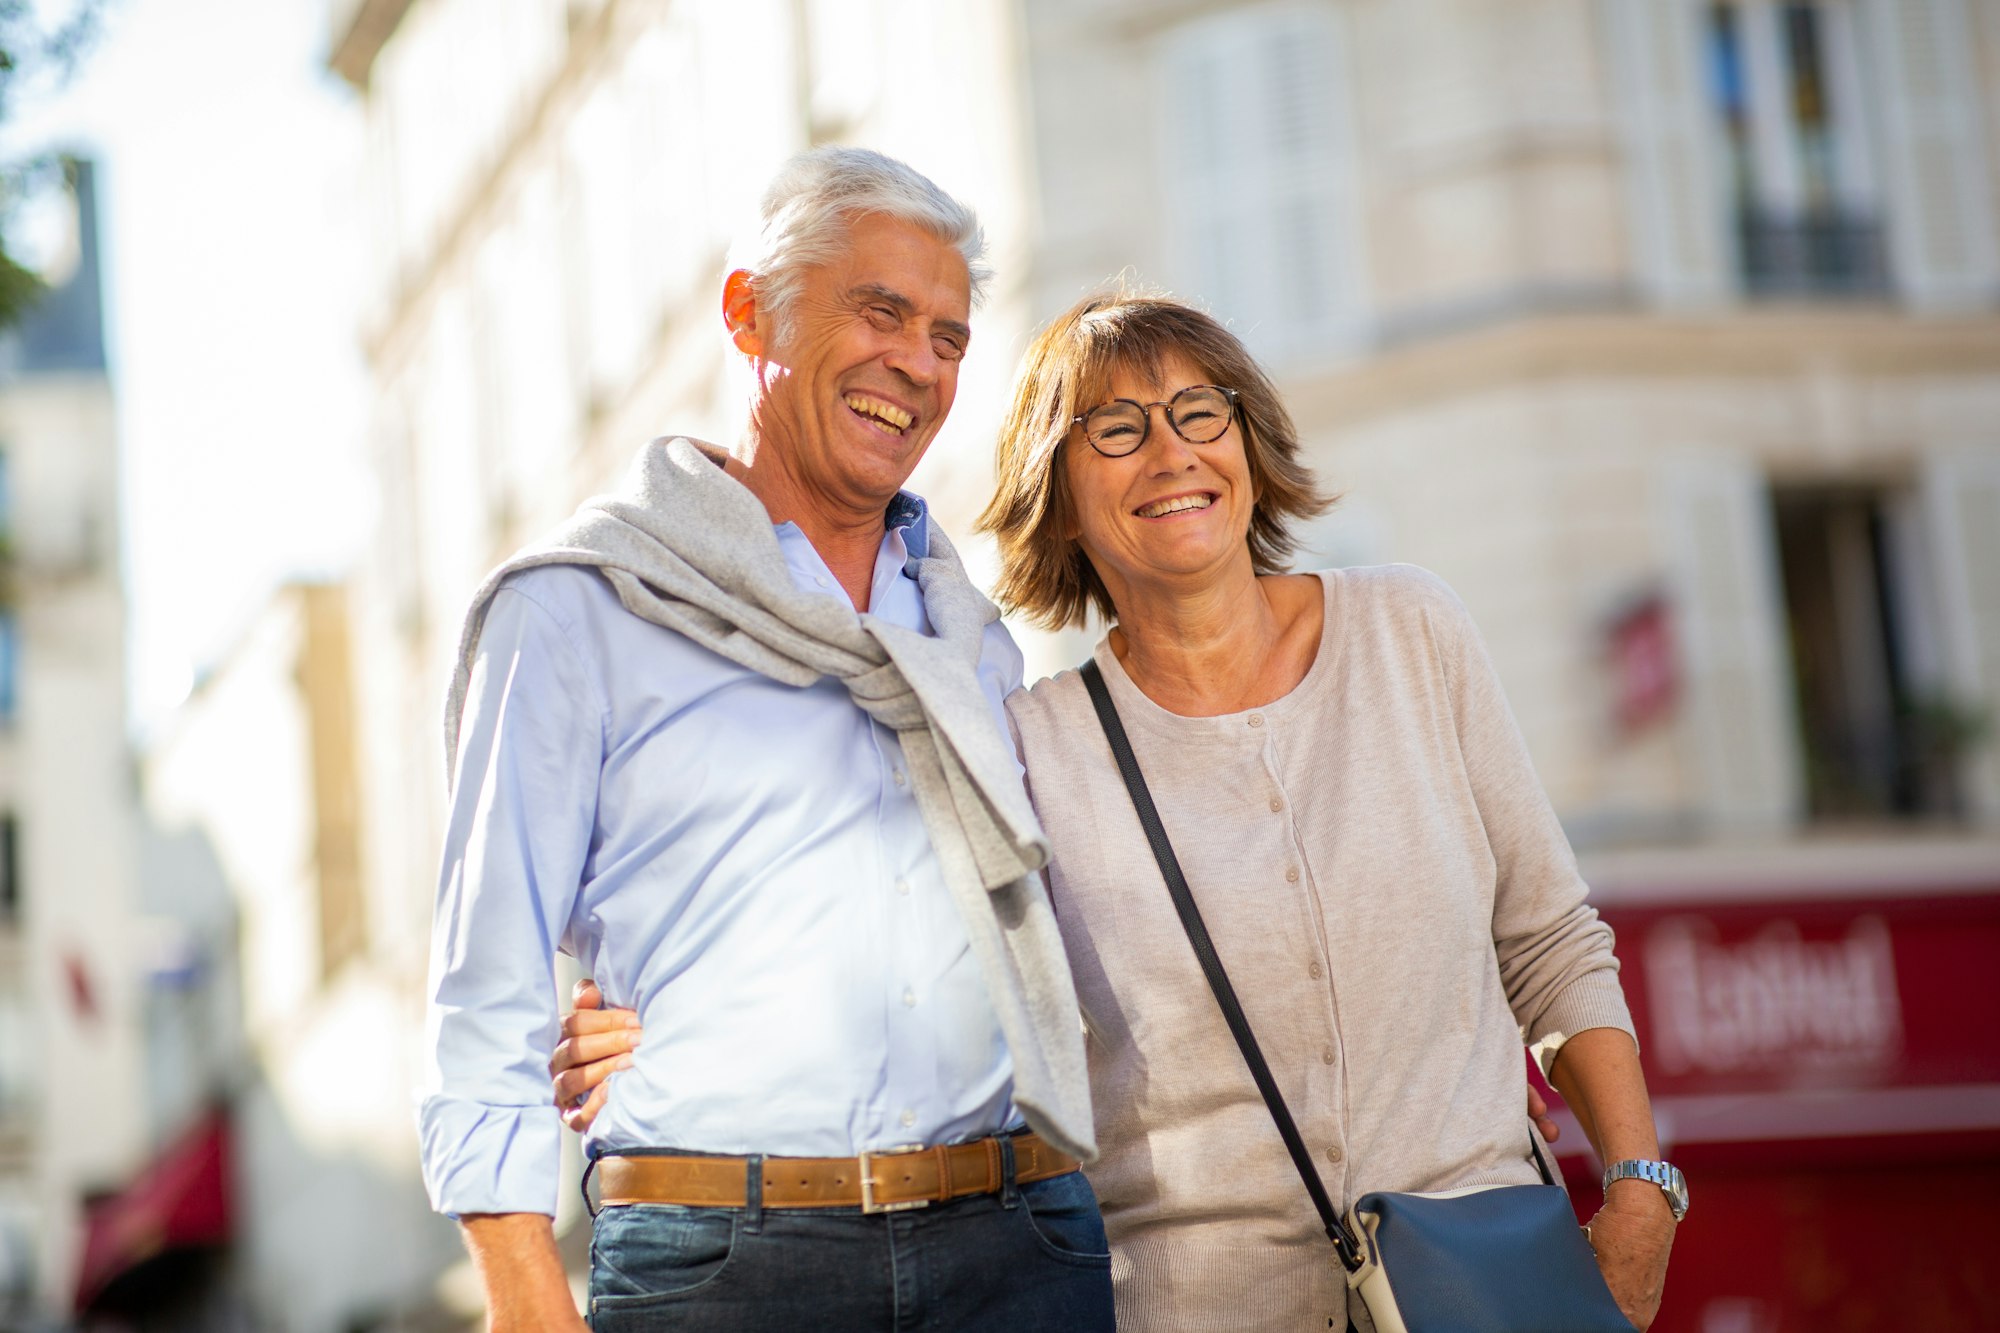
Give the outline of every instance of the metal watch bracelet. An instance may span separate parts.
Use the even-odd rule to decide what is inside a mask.
[[[1625,1179],[1643,1180],[1655,1185],[1664,1192],[1676,1223],[1684,1217],[1689,1207],[1689,1194],[1683,1173],[1669,1162],[1644,1159],[1625,1159],[1610,1164],[1603,1174],[1601,1188],[1606,1189],[1615,1181]]]

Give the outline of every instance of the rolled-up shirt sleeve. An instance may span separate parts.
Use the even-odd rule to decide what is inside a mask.
[[[432,1205],[452,1215],[556,1211],[561,1131],[546,1067],[560,1023],[552,960],[572,911],[590,844],[602,758],[605,710],[601,681],[557,610],[510,583],[498,590],[488,608],[467,690],[432,932],[428,1013],[429,1063],[419,1115],[423,1172]]]
[[[1448,666],[1453,717],[1468,778],[1496,865],[1492,932],[1502,983],[1516,1021],[1546,1072],[1564,1041],[1579,1031],[1612,1026],[1636,1036],[1619,980],[1612,932],[1586,900],[1586,887],[1564,832],[1541,783],[1476,626],[1455,594],[1440,581],[1432,614]]]

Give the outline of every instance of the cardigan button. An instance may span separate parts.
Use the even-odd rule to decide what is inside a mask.
[[[1256,713],[1251,713],[1247,720],[1247,724],[1251,727],[1261,727],[1264,722],[1263,715]]]
[[[1337,1164],[1341,1162],[1344,1156],[1342,1149],[1337,1145],[1329,1145],[1326,1150],[1326,1156],[1330,1162]]]

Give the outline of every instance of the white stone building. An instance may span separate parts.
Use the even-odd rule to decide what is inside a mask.
[[[21,325],[0,341],[0,1325],[36,1326],[70,1311],[85,1241],[85,1196],[119,1188],[145,1162],[152,1146],[141,1038],[146,983],[135,929],[134,790],[125,730],[124,603],[119,564],[116,429],[104,352],[97,222],[91,167],[69,167],[76,224],[69,251],[47,275],[52,288]]]
[[[334,6],[330,64],[361,91],[370,134],[371,279],[364,304],[382,521],[351,597],[368,965],[419,996],[444,789],[438,702],[466,597],[488,567],[616,476],[639,443],[666,430],[729,439],[741,397],[717,311],[729,243],[752,221],[757,190],[790,151],[833,139],[902,156],[981,209],[998,271],[950,423],[913,483],[964,536],[990,484],[990,439],[1015,358],[1034,326],[1119,273],[1206,302],[1276,370],[1317,466],[1346,499],[1308,538],[1311,563],[1418,561],[1451,580],[1483,627],[1547,786],[1606,892],[1661,883],[1832,882],[1854,854],[1918,884],[2000,862],[2000,369],[2000,10],[1982,0],[961,0],[347,0]],[[1079,660],[1088,638],[1028,636],[1032,675]]]
[[[1585,845],[1799,834],[1821,822],[1900,822],[1957,811],[2000,825],[2000,747],[1949,756],[1912,716],[1994,714],[2000,705],[2000,556],[1986,535],[2000,524],[1999,258],[1995,246],[2000,147],[2000,11],[1955,0],[1692,3],[1687,0],[1226,4],[1028,3],[1024,6],[1038,202],[1030,301],[1039,317],[1118,264],[1208,302],[1276,366],[1323,474],[1349,497],[1313,542],[1333,561],[1415,560],[1452,580],[1483,625],[1543,774],[1574,836]],[[1604,664],[1613,626],[1651,598],[1664,608],[1675,702],[1644,727],[1614,722],[1620,678]]]
[[[181,885],[171,910],[192,955],[214,961],[204,1000],[197,1040],[174,1043],[174,1030],[155,1036],[159,1065],[228,1098],[234,1171],[232,1264],[211,1283],[208,1306],[270,1333],[322,1333],[361,1326],[409,1330],[453,1326],[448,1297],[437,1280],[462,1257],[454,1227],[428,1210],[419,1178],[410,1094],[422,1028],[418,991],[378,956],[361,879],[360,796],[346,590],[339,585],[294,584],[280,588],[149,745],[142,776],[153,836],[148,879]]]

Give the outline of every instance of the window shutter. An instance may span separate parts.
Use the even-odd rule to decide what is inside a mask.
[[[1726,157],[1717,141],[1717,118],[1709,105],[1702,46],[1706,6],[1697,0],[1603,0],[1608,49],[1609,89],[1621,115],[1620,131],[1626,156],[1634,273],[1640,289],[1654,303],[1671,309],[1715,305],[1734,292],[1735,255],[1724,178]]]
[[[1766,482],[1750,458],[1728,453],[1700,453],[1673,460],[1662,471],[1663,526],[1668,556],[1668,578],[1686,689],[1684,723],[1700,787],[1696,802],[1710,827],[1744,832],[1779,831],[1795,823],[1803,806],[1795,733],[1795,708],[1784,626],[1773,520]]]
[[[1963,0],[1864,0],[1864,54],[1872,54],[1873,74],[1884,114],[1892,248],[1898,287],[1917,309],[1943,311],[1983,308],[2000,296],[2000,255],[1996,255],[1994,212],[1978,119],[1977,88],[1971,58],[1973,46]]]
[[[1164,40],[1158,67],[1162,121],[1159,206],[1169,234],[1169,282],[1184,294],[1205,301],[1261,356],[1277,361],[1324,351],[1356,335],[1363,308],[1355,164],[1345,46],[1337,9],[1284,6],[1222,14],[1178,28]]]
[[[1925,461],[1920,488],[1929,529],[1933,535],[1932,562],[1938,579],[1947,690],[1954,702],[1983,712],[1989,726],[1988,739],[1971,757],[1966,794],[1971,808],[1987,823],[2000,822],[2000,446],[1937,453]]]

